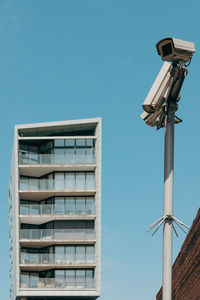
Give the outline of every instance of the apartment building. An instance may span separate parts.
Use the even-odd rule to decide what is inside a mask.
[[[101,118],[56,122],[20,125],[15,126],[14,138],[9,187],[10,254],[10,300],[43,300],[74,299],[94,300],[100,296],[100,258],[101,236]]]

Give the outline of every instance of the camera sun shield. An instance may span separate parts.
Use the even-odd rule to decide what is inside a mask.
[[[167,38],[160,40],[156,45],[157,51],[163,61],[174,62],[179,62],[181,61],[186,62],[190,61],[195,51],[195,47],[194,43],[173,38]]]

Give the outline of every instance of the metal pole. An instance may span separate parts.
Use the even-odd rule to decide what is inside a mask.
[[[164,215],[166,218],[163,228],[163,274],[162,279],[163,283],[162,294],[162,300],[172,300],[172,242],[173,222],[170,217],[173,216],[173,184],[174,162],[174,111],[167,114],[169,115],[165,117],[165,138],[164,161]]]

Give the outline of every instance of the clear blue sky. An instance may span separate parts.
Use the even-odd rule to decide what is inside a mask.
[[[158,131],[147,126],[140,118],[142,103],[162,65],[160,58],[156,53],[155,44],[162,38],[169,36],[196,42],[196,53],[189,68],[189,73],[184,83],[178,116],[185,121],[176,127],[175,156],[175,185],[174,210],[175,216],[190,226],[199,207],[200,129],[199,119],[200,103],[199,95],[200,43],[200,3],[195,0],[144,1],[122,0],[0,0],[0,53],[1,149],[1,174],[0,228],[1,236],[0,261],[1,270],[0,275],[1,299],[9,300],[8,191],[8,181],[14,124],[76,119],[101,116],[103,120],[103,175],[102,220],[102,295],[99,300],[121,300],[125,298],[136,300],[153,300],[161,284],[162,254],[162,230],[153,238],[145,232],[149,224],[162,215],[163,205],[163,130]],[[174,238],[174,259],[177,254],[185,237],[180,231],[179,239]]]

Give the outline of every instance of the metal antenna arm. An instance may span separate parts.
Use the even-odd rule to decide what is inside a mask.
[[[159,219],[151,225],[150,225],[148,230],[146,231],[148,232],[154,227],[162,220],[163,220],[163,217]]]
[[[159,224],[152,234],[152,236],[155,234],[160,227],[165,221],[165,219],[163,219]]]
[[[183,227],[178,223],[180,222],[178,222],[175,220],[174,220],[177,225],[186,233],[186,232]]]
[[[173,224],[172,225],[173,229],[178,239],[178,234]]]
[[[174,220],[175,220],[182,225],[188,229],[190,228],[182,222],[176,218],[174,216]]]
[[[187,227],[185,228],[189,229],[189,227],[179,220],[172,215],[168,215],[164,216],[157,220],[157,221],[150,225],[147,231],[147,232],[151,231],[155,226],[156,228],[152,234],[152,236],[154,235],[161,226],[163,224],[170,221],[171,223],[172,221],[172,226],[175,233],[178,238],[178,234],[173,223],[174,222],[178,225],[180,229],[184,231],[186,234],[186,232],[182,226]]]

